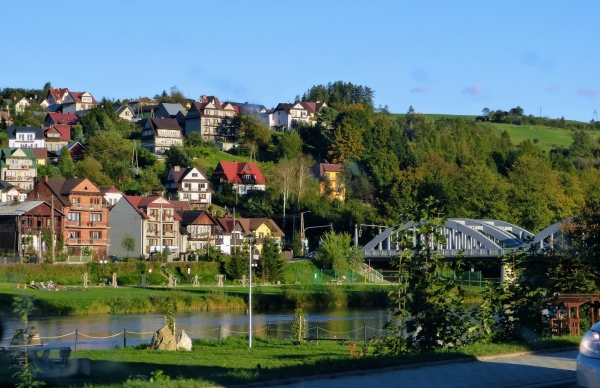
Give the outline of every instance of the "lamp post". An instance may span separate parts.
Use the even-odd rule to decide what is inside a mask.
[[[248,239],[249,245],[249,348],[253,347],[252,346],[252,274],[253,258],[252,251],[254,239],[255,235],[251,233],[244,236]]]

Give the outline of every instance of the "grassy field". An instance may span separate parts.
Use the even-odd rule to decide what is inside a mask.
[[[493,123],[491,124],[501,131],[506,130],[514,144],[518,144],[524,140],[529,139],[533,141],[538,140],[538,144],[546,151],[560,147],[565,148],[569,148],[573,141],[573,131],[562,129],[543,126],[505,124]],[[587,131],[592,138],[597,139],[600,137],[600,131]]]
[[[268,342],[262,337],[255,338],[252,349],[248,349],[247,339],[231,337],[223,340],[220,345],[214,340],[194,341],[192,352],[176,352],[154,351],[142,346],[135,348],[122,348],[103,351],[80,350],[73,352],[71,358],[89,358],[91,362],[91,376],[86,378],[77,377],[56,379],[45,379],[48,386],[73,387],[111,387],[122,386],[135,387],[158,386],[164,387],[215,386],[228,386],[263,382],[273,380],[354,371],[453,359],[461,359],[522,351],[575,347],[582,338],[573,336],[527,342],[517,342],[501,344],[473,344],[453,349],[442,349],[432,352],[386,357],[365,356],[360,358],[352,357],[352,348],[357,356],[363,343],[339,343],[325,342],[295,345],[285,340],[272,340]],[[14,370],[9,369],[10,362],[5,356],[0,362],[0,386],[14,386],[15,381],[10,378]],[[154,383],[147,381],[153,376],[158,377]]]
[[[215,151],[210,155],[205,158],[204,159],[206,163],[207,168],[215,169],[219,161],[232,161],[245,162],[251,160],[248,158],[243,156],[235,155],[230,154],[222,151]]]

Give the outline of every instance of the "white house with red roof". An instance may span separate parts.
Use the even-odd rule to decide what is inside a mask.
[[[110,247],[109,254],[121,257],[128,255],[134,257],[147,257],[153,253],[162,253],[167,249],[170,253],[170,259],[176,258],[187,249],[187,235],[180,233],[181,218],[176,211],[179,206],[160,196],[149,196],[145,197],[124,195],[110,210],[109,217],[111,226],[110,237],[113,242]],[[135,242],[133,251],[128,252],[120,245],[125,234],[131,236]]]
[[[114,206],[124,195],[125,194],[113,186],[111,187],[99,187],[100,191],[101,191],[106,205],[110,207]]]
[[[74,114],[80,111],[88,110],[93,108],[98,104],[94,97],[88,92],[74,92],[68,91],[67,95],[64,98],[62,105],[62,112]]]
[[[291,130],[296,123],[303,122],[312,125],[316,123],[319,112],[322,108],[328,106],[323,102],[297,102],[292,104],[288,103],[279,103],[276,108],[272,110],[265,110],[260,115],[270,128],[274,130]]]
[[[256,163],[252,162],[228,162],[220,161],[212,175],[211,179],[214,188],[218,191],[222,192],[225,184],[232,184],[235,191],[241,195],[245,195],[253,191],[265,191],[267,183],[260,169]]]
[[[200,207],[204,208],[208,207],[211,203],[212,190],[208,179],[204,171],[194,167],[186,168],[178,166],[173,166],[169,172],[165,186],[170,198],[174,200],[187,201],[194,207]]]

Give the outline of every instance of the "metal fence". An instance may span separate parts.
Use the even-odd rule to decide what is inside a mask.
[[[50,342],[73,346],[75,350],[82,349],[82,343],[84,348],[91,347],[96,349],[101,348],[111,348],[132,346],[144,343],[150,344],[152,337],[157,331],[140,332],[124,330],[108,335],[96,335],[80,332],[77,328],[75,331],[55,336],[39,336],[43,343]],[[385,330],[364,325],[353,330],[345,331],[332,331],[314,324],[306,323],[305,340],[318,342],[319,340],[326,341],[336,340],[341,342],[352,341],[358,342],[362,341],[366,343],[370,338],[377,337],[383,334]],[[174,333],[178,334],[183,331],[193,340],[216,340],[221,346],[221,340],[230,337],[236,337],[247,338],[249,331],[234,331],[220,325],[213,328],[199,331],[176,329]],[[252,337],[263,338],[268,342],[272,340],[285,340],[294,341],[291,324],[283,329],[281,325],[271,325],[255,326],[252,331]],[[10,341],[13,337],[4,337],[3,342]]]

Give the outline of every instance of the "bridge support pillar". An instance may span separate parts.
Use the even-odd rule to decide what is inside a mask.
[[[514,270],[511,264],[509,263],[503,263],[501,269],[501,284],[504,284],[508,282],[512,282],[516,279],[516,275]]]

